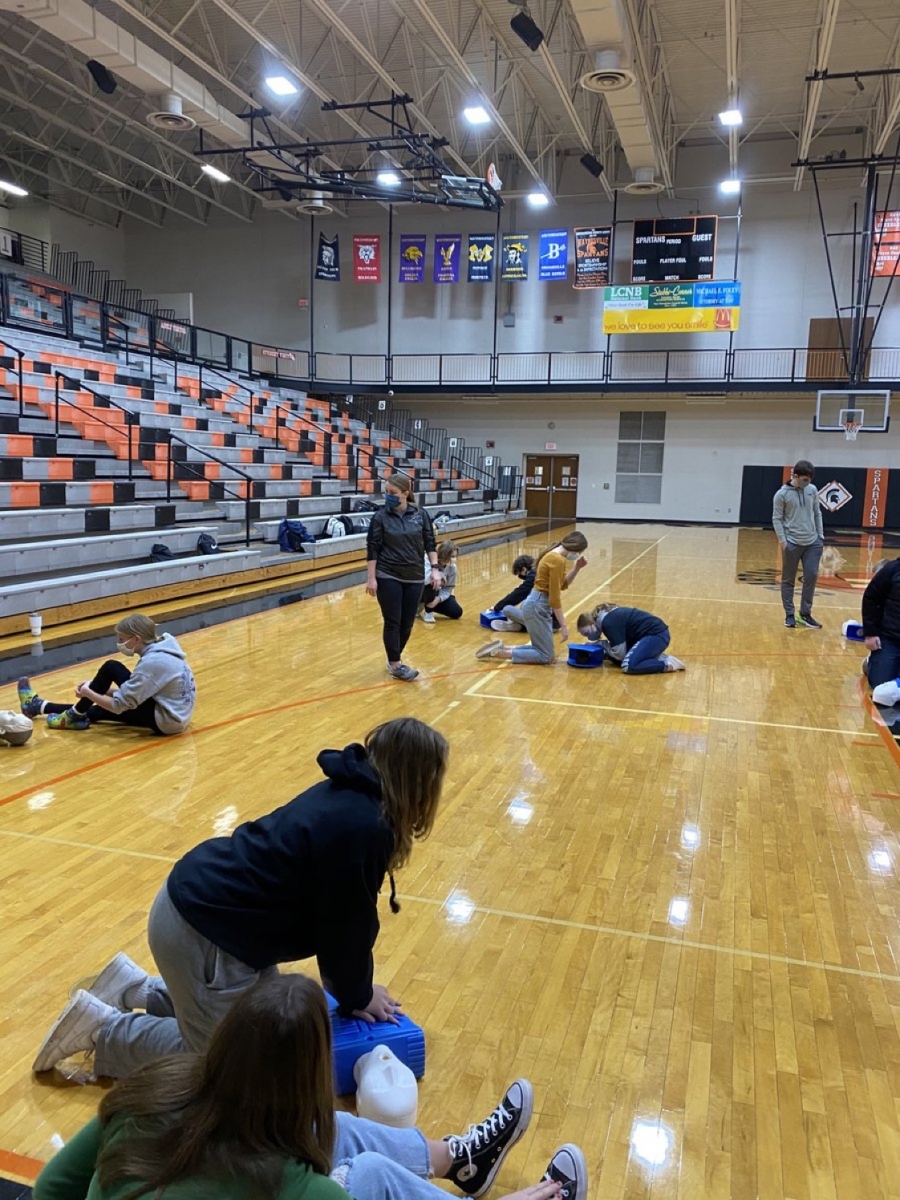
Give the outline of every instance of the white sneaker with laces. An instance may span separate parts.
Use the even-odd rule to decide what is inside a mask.
[[[64,1060],[78,1053],[93,1051],[97,1034],[106,1022],[120,1015],[118,1010],[104,1003],[82,989],[68,1003],[51,1028],[40,1047],[32,1068],[35,1073],[48,1071]]]
[[[433,612],[425,609],[422,614],[421,620],[428,625],[432,625],[436,624],[436,618]]]
[[[102,1002],[124,1012],[131,1011],[134,1006],[126,1003],[125,996],[130,989],[145,986],[150,976],[124,953],[119,952],[84,990]]]
[[[491,628],[498,631],[511,632],[522,632],[525,627],[521,624],[514,621],[503,619],[491,620]]]
[[[686,665],[683,661],[672,655],[666,655],[665,658],[667,672],[681,671],[686,669]]]

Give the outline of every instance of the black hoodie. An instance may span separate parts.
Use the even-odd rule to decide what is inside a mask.
[[[359,743],[341,750],[322,750],[317,760],[327,778],[268,815],[239,826],[230,837],[209,839],[190,851],[174,867],[168,879],[168,894],[179,913],[195,930],[225,952],[256,969],[316,956],[324,985],[336,997],[343,1015],[365,1007],[372,998],[373,966],[372,952],[379,929],[377,900],[394,848],[394,836],[382,808],[380,782]]]

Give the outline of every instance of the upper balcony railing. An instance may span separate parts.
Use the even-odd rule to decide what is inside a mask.
[[[718,387],[750,391],[796,390],[814,391],[821,387],[840,387],[846,379],[841,351],[802,348],[606,349],[571,352],[441,354],[427,353],[384,355],[310,351],[260,344],[163,316],[89,298],[24,275],[0,271],[0,325],[74,339],[86,345],[137,355],[196,364],[328,391],[382,391],[397,387],[405,392],[440,389],[592,391],[698,390],[709,392]],[[900,387],[900,348],[873,348],[867,356],[865,374],[867,382]]]

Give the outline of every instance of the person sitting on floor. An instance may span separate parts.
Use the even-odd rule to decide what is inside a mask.
[[[36,693],[27,677],[18,680],[18,689],[21,711],[27,717],[47,716],[47,728],[84,731],[97,721],[111,721],[148,729],[156,734],[168,736],[183,733],[189,725],[196,702],[195,681],[183,650],[172,635],[158,632],[156,624],[146,615],[134,614],[122,618],[115,627],[117,652],[129,657],[138,656],[138,661],[133,672],[115,658],[103,663],[91,681],[79,684],[75,690],[77,701],[72,705],[47,701]]]
[[[437,563],[441,576],[440,587],[435,587],[431,582],[426,582],[422,595],[422,608],[420,614],[424,623],[435,624],[435,613],[456,621],[462,617],[463,610],[454,594],[458,575],[457,561],[458,557],[458,549],[454,541],[448,540],[439,545],[437,549]]]

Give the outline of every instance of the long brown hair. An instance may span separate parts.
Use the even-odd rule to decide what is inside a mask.
[[[588,544],[586,536],[576,530],[564,536],[564,538],[554,543],[545,550],[539,557],[535,566],[537,566],[546,555],[552,551],[560,547],[566,551],[571,552],[583,553],[587,548]]]
[[[384,811],[394,834],[395,846],[390,865],[392,871],[406,864],[410,856],[414,840],[422,840],[430,833],[434,823],[446,771],[449,749],[446,739],[430,726],[412,717],[404,717],[387,722],[373,729],[364,741],[370,763],[380,778]]]
[[[284,974],[265,980],[244,994],[218,1025],[205,1055],[182,1054],[165,1057],[143,1067],[117,1085],[101,1102],[99,1114],[103,1128],[119,1117],[126,1121],[122,1135],[109,1140],[98,1160],[99,1181],[104,1191],[127,1180],[136,1182],[128,1200],[158,1191],[189,1177],[225,1185],[240,1178],[250,1197],[266,1200],[280,1191],[286,1161],[306,1163],[318,1174],[329,1174],[335,1133],[330,1023],[323,991],[316,982],[300,974]]]

